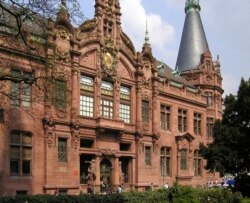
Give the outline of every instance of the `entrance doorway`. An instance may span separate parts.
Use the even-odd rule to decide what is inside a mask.
[[[101,181],[104,185],[104,189],[106,193],[107,192],[111,191],[112,181],[112,164],[109,159],[108,161],[108,159],[106,159],[106,158],[102,160],[100,164],[100,175]]]

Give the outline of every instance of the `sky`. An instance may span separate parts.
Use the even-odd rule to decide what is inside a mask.
[[[213,60],[216,60],[218,54],[221,64],[221,70],[223,81],[224,96],[230,94],[236,94],[242,77],[245,79],[250,79],[250,0],[200,0],[201,9],[200,13],[203,25]],[[184,9],[186,0],[120,0],[121,12],[122,12],[121,23],[122,29],[131,39],[137,51],[141,51],[144,40],[147,20],[150,42],[154,57],[164,62],[174,69],[176,63],[185,17]],[[86,18],[93,18],[94,14],[94,6],[95,0],[79,0],[81,5],[81,9]]]

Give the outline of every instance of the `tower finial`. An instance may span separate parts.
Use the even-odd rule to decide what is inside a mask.
[[[148,28],[147,19],[146,22],[146,26],[145,39],[145,44],[146,44],[150,45],[149,41]]]
[[[193,10],[197,10],[200,11],[201,9],[199,4],[199,0],[186,0],[185,9],[185,11],[186,13]]]
[[[61,7],[65,9],[67,8],[66,0],[61,0]]]

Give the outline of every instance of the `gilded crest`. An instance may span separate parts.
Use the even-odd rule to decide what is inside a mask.
[[[117,55],[117,50],[112,40],[111,39],[107,39],[102,43],[101,52],[101,61],[102,73],[106,76],[112,76],[116,75]]]

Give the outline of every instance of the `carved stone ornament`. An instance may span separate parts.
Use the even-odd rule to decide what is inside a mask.
[[[70,61],[70,37],[72,36],[67,29],[59,25],[55,31],[56,39],[56,59],[61,61],[68,62]]]
[[[103,75],[108,76],[115,76],[117,71],[116,69],[117,61],[117,49],[114,44],[112,40],[110,39],[106,39],[103,43],[102,41],[100,54],[101,58],[101,66]]]
[[[44,120],[44,130],[46,138],[47,143],[50,148],[53,144],[54,139],[54,135],[55,123],[52,117],[51,117],[48,119]]]
[[[105,9],[107,15],[112,16],[114,13],[114,8],[113,3],[114,5],[114,0],[106,0]]]
[[[144,153],[144,143],[140,141],[138,143],[138,151],[140,155],[143,153]]]
[[[143,60],[143,73],[144,73],[142,81],[144,86],[149,87],[150,87],[152,83],[151,78],[152,74],[151,70],[152,66],[151,61],[150,63],[149,59],[145,58]]]
[[[98,148],[98,152],[103,155],[108,156],[117,156],[117,151],[113,149],[107,148],[101,148],[103,149]]]

